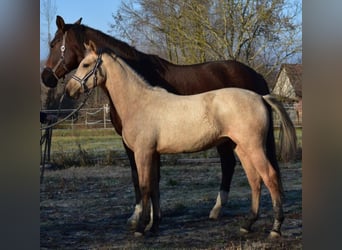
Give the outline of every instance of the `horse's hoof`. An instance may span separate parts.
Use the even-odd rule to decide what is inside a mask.
[[[141,237],[143,236],[143,233],[139,232],[134,232],[134,237],[138,237],[136,238]]]
[[[209,215],[209,219],[216,220],[218,219],[219,215],[219,211],[212,209]]]
[[[145,231],[144,235],[146,238],[150,238],[157,237],[159,236],[159,232],[147,231]]]
[[[273,230],[272,229],[269,235],[269,238],[272,239],[281,237],[281,233]]]
[[[146,225],[145,231],[148,231],[152,228],[153,222],[152,218],[147,226]]]
[[[240,233],[245,234],[247,234],[251,232],[251,231],[243,227],[240,227]]]
[[[127,220],[127,224],[131,229],[135,229],[137,226],[137,220],[135,220],[130,218]]]

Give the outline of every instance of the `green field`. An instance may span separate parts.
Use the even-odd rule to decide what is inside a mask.
[[[115,133],[113,127],[108,129],[58,129],[53,131],[51,147],[51,162],[60,167],[77,166],[100,164],[101,165],[112,165],[118,160],[127,160],[124,150],[121,137]],[[217,157],[216,150],[212,149],[203,152],[192,154],[186,154],[185,158],[212,157]],[[297,128],[298,147],[302,147],[302,128]],[[278,129],[275,129],[275,136],[277,139]],[[173,160],[172,156],[168,156],[168,159]],[[179,158],[183,156],[177,155],[176,158]]]
[[[122,142],[121,137],[115,133],[114,129],[76,129],[72,130],[54,130],[52,140],[52,148],[53,152],[57,152],[61,150],[66,151],[71,151],[79,149],[79,144],[83,150],[98,150],[113,149],[123,150]]]

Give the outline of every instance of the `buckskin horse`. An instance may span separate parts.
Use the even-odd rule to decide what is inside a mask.
[[[295,154],[296,136],[294,127],[288,115],[280,102],[270,95],[260,95],[248,90],[237,88],[226,88],[193,95],[182,96],[170,93],[159,87],[153,87],[142,78],[119,57],[110,50],[102,49],[97,50],[96,45],[90,41],[88,54],[81,62],[76,72],[68,82],[66,86],[66,93],[70,96],[76,98],[82,93],[98,86],[102,87],[109,97],[111,105],[115,107],[122,124],[122,138],[129,149],[133,151],[137,168],[140,192],[142,200],[142,212],[135,233],[136,237],[143,235],[150,220],[150,201],[152,201],[153,221],[151,229],[151,233],[158,233],[161,216],[159,183],[160,173],[159,160],[160,154],[171,153],[196,152],[218,145],[229,138],[234,144],[234,150],[238,156],[246,173],[252,191],[251,212],[242,230],[248,232],[258,216],[262,181],[271,194],[274,213],[274,221],[270,236],[275,237],[280,236],[280,229],[284,218],[281,197],[280,177],[268,159],[265,152],[265,143],[270,124],[267,106],[273,108],[279,115],[281,121],[284,137],[283,154]]]
[[[269,94],[269,90],[266,82],[262,76],[249,67],[236,61],[232,60],[210,62],[192,65],[175,65],[155,55],[146,54],[113,37],[94,29],[81,24],[82,18],[71,24],[66,24],[61,16],[57,16],[56,20],[57,30],[55,35],[50,44],[50,52],[44,69],[41,75],[44,84],[49,87],[56,87],[58,80],[77,67],[85,55],[85,50],[84,43],[88,43],[91,39],[98,47],[107,47],[113,50],[116,54],[122,58],[150,84],[154,86],[159,86],[166,89],[170,92],[182,95],[188,95],[200,93],[216,89],[231,87],[243,88],[251,90],[261,95]],[[228,201],[228,195],[236,161],[233,151],[234,143],[230,140],[228,140],[217,146],[217,150],[220,157],[222,174],[220,189],[217,197],[215,206],[211,210],[209,217],[215,219],[219,216],[220,208]],[[134,213],[127,221],[134,226],[138,219],[141,208],[140,203],[141,199],[134,154],[124,142],[123,143],[130,162],[136,199],[136,204]],[[266,149],[267,156],[279,176],[280,172],[277,160],[273,130],[272,111],[269,107],[268,112],[270,123],[266,140]],[[110,111],[111,121],[116,131],[120,136],[122,133],[122,122],[116,111],[115,107],[111,106]]]

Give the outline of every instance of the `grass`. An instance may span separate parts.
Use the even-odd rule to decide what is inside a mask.
[[[53,131],[52,144],[52,153],[60,151],[68,152],[77,150],[80,146],[83,150],[90,151],[113,150],[124,150],[121,137],[114,132],[113,129],[82,129],[78,130],[59,130]]]
[[[109,129],[72,129],[68,130],[60,129],[54,130],[52,135],[51,150],[51,163],[58,168],[64,168],[72,166],[84,166],[100,164],[103,165],[112,165],[116,159],[121,158],[124,153],[124,150],[121,137],[115,133],[114,128]]]
[[[73,166],[83,166],[100,164],[103,165],[111,165],[116,164],[120,161],[127,161],[127,157],[123,145],[121,136],[115,133],[114,128],[110,128],[106,129],[58,129],[53,131],[51,147],[51,163],[59,168],[63,168]],[[212,149],[201,152],[192,154],[180,155],[163,155],[161,160],[176,163],[179,158],[208,158],[217,157],[216,149]],[[297,128],[298,147],[302,146],[302,128]],[[275,130],[275,137],[277,142],[279,130],[277,127]]]

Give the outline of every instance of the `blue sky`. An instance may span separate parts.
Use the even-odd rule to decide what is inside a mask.
[[[51,0],[51,2],[54,2],[57,8],[56,15],[62,16],[66,23],[72,23],[76,21],[82,16],[82,23],[91,27],[97,29],[101,30],[102,32],[109,33],[110,28],[109,24],[113,22],[112,14],[115,14],[118,8],[121,4],[121,0],[101,0],[97,1],[91,0]],[[46,21],[41,13],[40,20],[40,37],[41,35],[40,44],[40,59],[46,59],[49,53],[47,42],[41,39],[46,39],[47,35],[47,28]],[[52,23],[51,27],[51,33],[53,38],[56,31],[56,23],[55,25],[56,16],[55,16]],[[40,0],[40,8],[42,5],[43,0]]]
[[[100,0],[96,1],[92,0],[50,0],[54,2],[57,8],[56,15],[59,15],[63,17],[66,23],[72,23],[76,21],[82,16],[82,23],[96,29],[98,29],[105,33],[109,33],[110,28],[109,24],[113,22],[112,13],[116,14],[116,12],[121,4],[122,0]],[[46,22],[44,18],[41,13],[40,20],[40,37],[41,35],[40,44],[40,59],[46,59],[48,55],[49,51],[48,46],[46,40],[41,40],[47,37],[47,27]],[[51,27],[51,33],[53,37],[56,31],[56,26],[55,22],[56,18],[54,16]],[[287,0],[290,2],[297,2],[301,0]],[[40,0],[41,7],[44,0]],[[301,21],[301,16],[298,16],[299,20]]]

